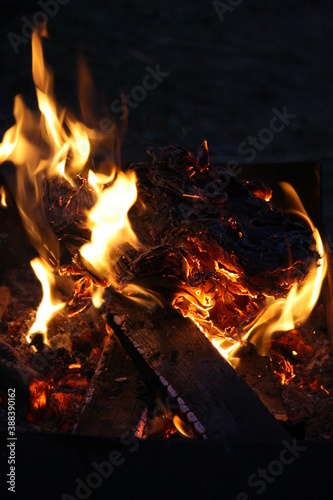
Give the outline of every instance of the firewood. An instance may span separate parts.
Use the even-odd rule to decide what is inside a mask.
[[[127,350],[143,371],[148,371],[155,375],[155,383],[164,389],[165,393],[177,403],[180,411],[193,426],[197,434],[205,434],[208,438],[221,439],[261,440],[286,438],[287,434],[247,385],[221,356],[193,323],[173,310],[158,308],[150,312],[116,293],[110,299],[107,306],[109,310],[108,321]]]
[[[146,404],[141,395],[141,391],[144,384],[141,374],[135,366],[114,333],[110,330],[110,337],[106,345],[86,394],[84,406],[75,429],[76,433],[99,436],[121,437],[123,433],[135,428],[139,421]]]

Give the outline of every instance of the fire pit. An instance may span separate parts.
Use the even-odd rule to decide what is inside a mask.
[[[329,440],[332,436],[332,320],[330,314],[332,299],[330,253],[320,219],[320,165],[212,166],[206,141],[195,155],[178,146],[148,150],[150,161],[118,166],[106,144],[117,140],[83,124],[61,110],[52,96],[52,77],[43,62],[41,40],[33,35],[33,73],[40,113],[34,115],[18,96],[14,104],[15,125],[7,131],[0,146],[1,176],[1,244],[6,253],[2,261],[0,365],[2,405],[8,407],[8,390],[16,389],[17,429],[23,431],[74,433],[79,435],[119,438],[123,448],[154,438],[185,438],[194,441],[282,442],[292,454],[290,438]],[[3,413],[3,428],[7,428],[7,413]],[[309,182],[312,187],[311,198],[306,191]]]

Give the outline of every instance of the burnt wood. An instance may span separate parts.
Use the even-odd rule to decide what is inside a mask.
[[[181,411],[193,425],[199,435],[205,432],[208,438],[234,440],[264,440],[285,439],[288,435],[258,398],[193,323],[173,310],[158,308],[153,311],[149,311],[130,300],[115,294],[108,304],[108,321],[121,341],[138,365],[143,369],[154,372],[157,383],[164,387],[169,396],[174,398],[178,403]]]
[[[322,292],[323,300],[326,308],[327,330],[333,348],[333,263],[331,251],[326,235],[325,229],[322,217],[322,206],[321,191],[322,179],[321,162],[308,162],[278,163],[262,164],[240,165],[240,178],[245,179],[250,179],[259,178],[269,183],[273,192],[272,200],[277,207],[285,208],[285,199],[281,194],[279,187],[279,182],[284,181],[289,183],[294,186],[308,214],[315,226],[319,229],[323,242],[328,261],[328,265],[327,274],[323,284]]]
[[[140,373],[114,333],[111,330],[109,340],[104,348],[103,353],[87,392],[84,407],[78,421],[75,432],[86,435],[113,437],[120,437],[126,432],[137,425],[146,404],[141,396],[144,383]]]

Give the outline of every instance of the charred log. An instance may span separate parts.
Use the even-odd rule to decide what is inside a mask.
[[[115,294],[108,303],[109,314],[108,320],[117,335],[142,370],[149,370],[155,375],[156,381],[178,404],[180,411],[193,426],[196,434],[206,434],[209,438],[254,440],[283,439],[287,434],[256,396],[195,326],[191,321],[184,318],[177,312],[159,308],[154,311],[148,312],[127,299]]]

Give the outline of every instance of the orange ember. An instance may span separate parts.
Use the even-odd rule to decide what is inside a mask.
[[[38,415],[39,412],[46,410],[49,403],[50,397],[50,386],[47,382],[40,380],[35,380],[31,382],[29,387],[31,407],[30,418],[34,419],[34,415]]]

